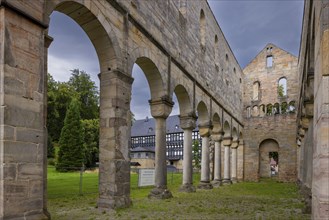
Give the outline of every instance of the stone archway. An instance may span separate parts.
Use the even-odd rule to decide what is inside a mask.
[[[272,154],[275,152],[279,154],[279,146],[278,142],[273,139],[267,139],[263,141],[262,141],[259,147],[259,177],[271,177],[271,160],[270,155],[272,158]]]

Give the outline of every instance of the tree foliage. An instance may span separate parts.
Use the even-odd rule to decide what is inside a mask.
[[[192,148],[193,154],[194,168],[199,168],[197,169],[201,168],[201,164],[200,151],[199,141],[197,140],[195,140],[194,139]]]
[[[97,160],[98,162],[99,146],[99,119],[90,119],[88,120],[86,119],[81,121],[84,133],[84,150],[85,166],[88,167],[95,167]]]
[[[285,96],[284,91],[284,87],[281,83],[278,87],[278,94],[280,98],[283,98]]]
[[[66,114],[64,122],[64,126],[61,132],[59,143],[59,147],[58,160],[56,165],[56,169],[60,171],[65,171],[79,169],[84,163],[84,157],[83,134],[83,128],[81,123],[79,102],[77,99],[73,98],[70,104]]]
[[[99,101],[99,96],[95,82],[92,81],[89,74],[88,74],[84,71],[80,71],[79,69],[75,69],[71,71],[73,72],[72,73],[68,83],[75,91],[81,104],[81,118],[84,119],[95,119],[99,117],[99,110],[98,105]]]

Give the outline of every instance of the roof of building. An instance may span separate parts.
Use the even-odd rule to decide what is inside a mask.
[[[150,152],[154,153],[155,151],[155,147],[138,147],[130,149],[130,152]]]
[[[131,128],[131,136],[133,137],[140,136],[144,136],[155,135],[155,122],[154,118],[149,118],[147,117],[146,119],[136,120],[133,124]],[[166,125],[167,133],[172,133],[183,132],[183,131],[180,127],[180,123],[179,116],[177,115],[172,115],[174,116],[169,116],[166,121]],[[194,131],[198,131],[198,130],[197,126],[194,130]]]

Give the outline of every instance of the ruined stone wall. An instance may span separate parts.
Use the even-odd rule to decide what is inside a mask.
[[[208,91],[226,108],[241,121],[242,119],[241,109],[242,107],[242,102],[241,98],[242,92],[240,88],[242,84],[242,71],[223,34],[207,2],[203,1],[174,0],[168,1],[159,0],[153,1],[134,1],[119,0],[118,2],[141,24],[147,29],[154,39],[158,41],[165,48],[169,51],[171,56],[177,60],[197,81],[204,88]],[[205,18],[204,23],[200,21],[200,13],[203,9]],[[205,30],[204,37],[200,36],[203,28]],[[172,69],[177,68],[175,63],[172,63]],[[134,31],[130,34],[134,35]]]
[[[299,90],[298,121],[298,136],[301,149],[299,175],[302,186],[302,190],[306,188],[310,191],[306,193],[306,197],[311,191],[312,205],[312,219],[329,219],[329,117],[329,22],[329,6],[328,1],[305,1],[303,27],[299,60]]]
[[[279,145],[279,170],[278,179],[282,181],[295,181],[296,175],[296,137],[295,133],[296,129],[296,115],[293,107],[288,108],[284,111],[283,103],[289,104],[297,99],[298,85],[296,84],[297,80],[297,58],[285,51],[272,44],[268,44],[248,65],[244,70],[244,96],[243,94],[245,125],[244,129],[245,151],[245,163],[244,161],[245,170],[244,174],[245,180],[258,180],[260,176],[260,153],[259,149],[260,145],[264,140],[271,139],[275,140]],[[287,93],[283,96],[278,96],[278,86],[279,80],[284,77],[287,79]],[[267,56],[272,56],[273,62],[271,67],[267,67]],[[258,97],[254,92],[254,83],[259,82]],[[277,103],[280,108],[275,112],[273,106]],[[268,106],[272,104],[272,109]]]

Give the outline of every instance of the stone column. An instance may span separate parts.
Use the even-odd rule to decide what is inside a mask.
[[[100,128],[99,151],[99,189],[98,208],[102,210],[107,210],[117,208],[129,207],[131,203],[130,196],[130,161],[129,154],[130,128],[131,124],[130,117],[130,106],[131,86],[133,79],[128,75],[118,70],[112,70],[114,71],[103,72],[99,74],[100,80]]]
[[[169,115],[172,109],[173,103],[167,96],[165,96],[157,100],[151,100],[149,101],[151,108],[151,113],[154,118],[156,123],[155,126],[156,129],[155,132],[155,188],[151,190],[148,196],[150,198],[165,199],[173,197],[171,193],[167,188],[167,177],[166,154],[166,119]]]
[[[244,140],[242,139],[239,140],[239,145],[237,149],[237,177],[238,181],[243,181],[244,179]]]
[[[232,183],[230,177],[230,148],[232,141],[232,137],[228,136],[223,138],[224,152],[224,178],[222,182],[225,185],[231,184]]]
[[[233,140],[231,145],[232,153],[232,161],[231,165],[232,163],[231,175],[231,179],[232,183],[237,183],[237,152],[238,144],[238,140]]]
[[[206,125],[199,125],[199,131],[200,135],[202,138],[202,144],[201,171],[201,178],[198,188],[203,189],[211,189],[213,188],[210,182],[210,176],[209,157],[209,139],[211,126],[210,123]]]
[[[0,62],[0,73],[1,77],[0,84],[1,91],[0,98],[0,219],[50,219],[46,204],[47,196],[47,141],[46,125],[47,93],[47,66],[47,48],[50,43],[45,35],[47,27],[42,20],[44,16],[41,9],[43,8],[43,2],[39,1],[34,2],[30,10],[25,10],[23,3],[8,1],[0,1],[0,45],[1,49]]]
[[[214,179],[212,183],[212,184],[214,187],[218,187],[222,184],[221,171],[221,149],[222,133],[218,133],[214,134],[213,132],[212,136],[212,140],[213,139],[215,143],[214,154]]]
[[[180,191],[185,192],[195,192],[195,188],[193,185],[193,167],[192,162],[193,158],[192,151],[192,132],[195,127],[196,117],[194,116],[180,116],[180,127],[183,129],[184,133],[184,138],[183,159],[183,180],[181,188],[180,186]]]

